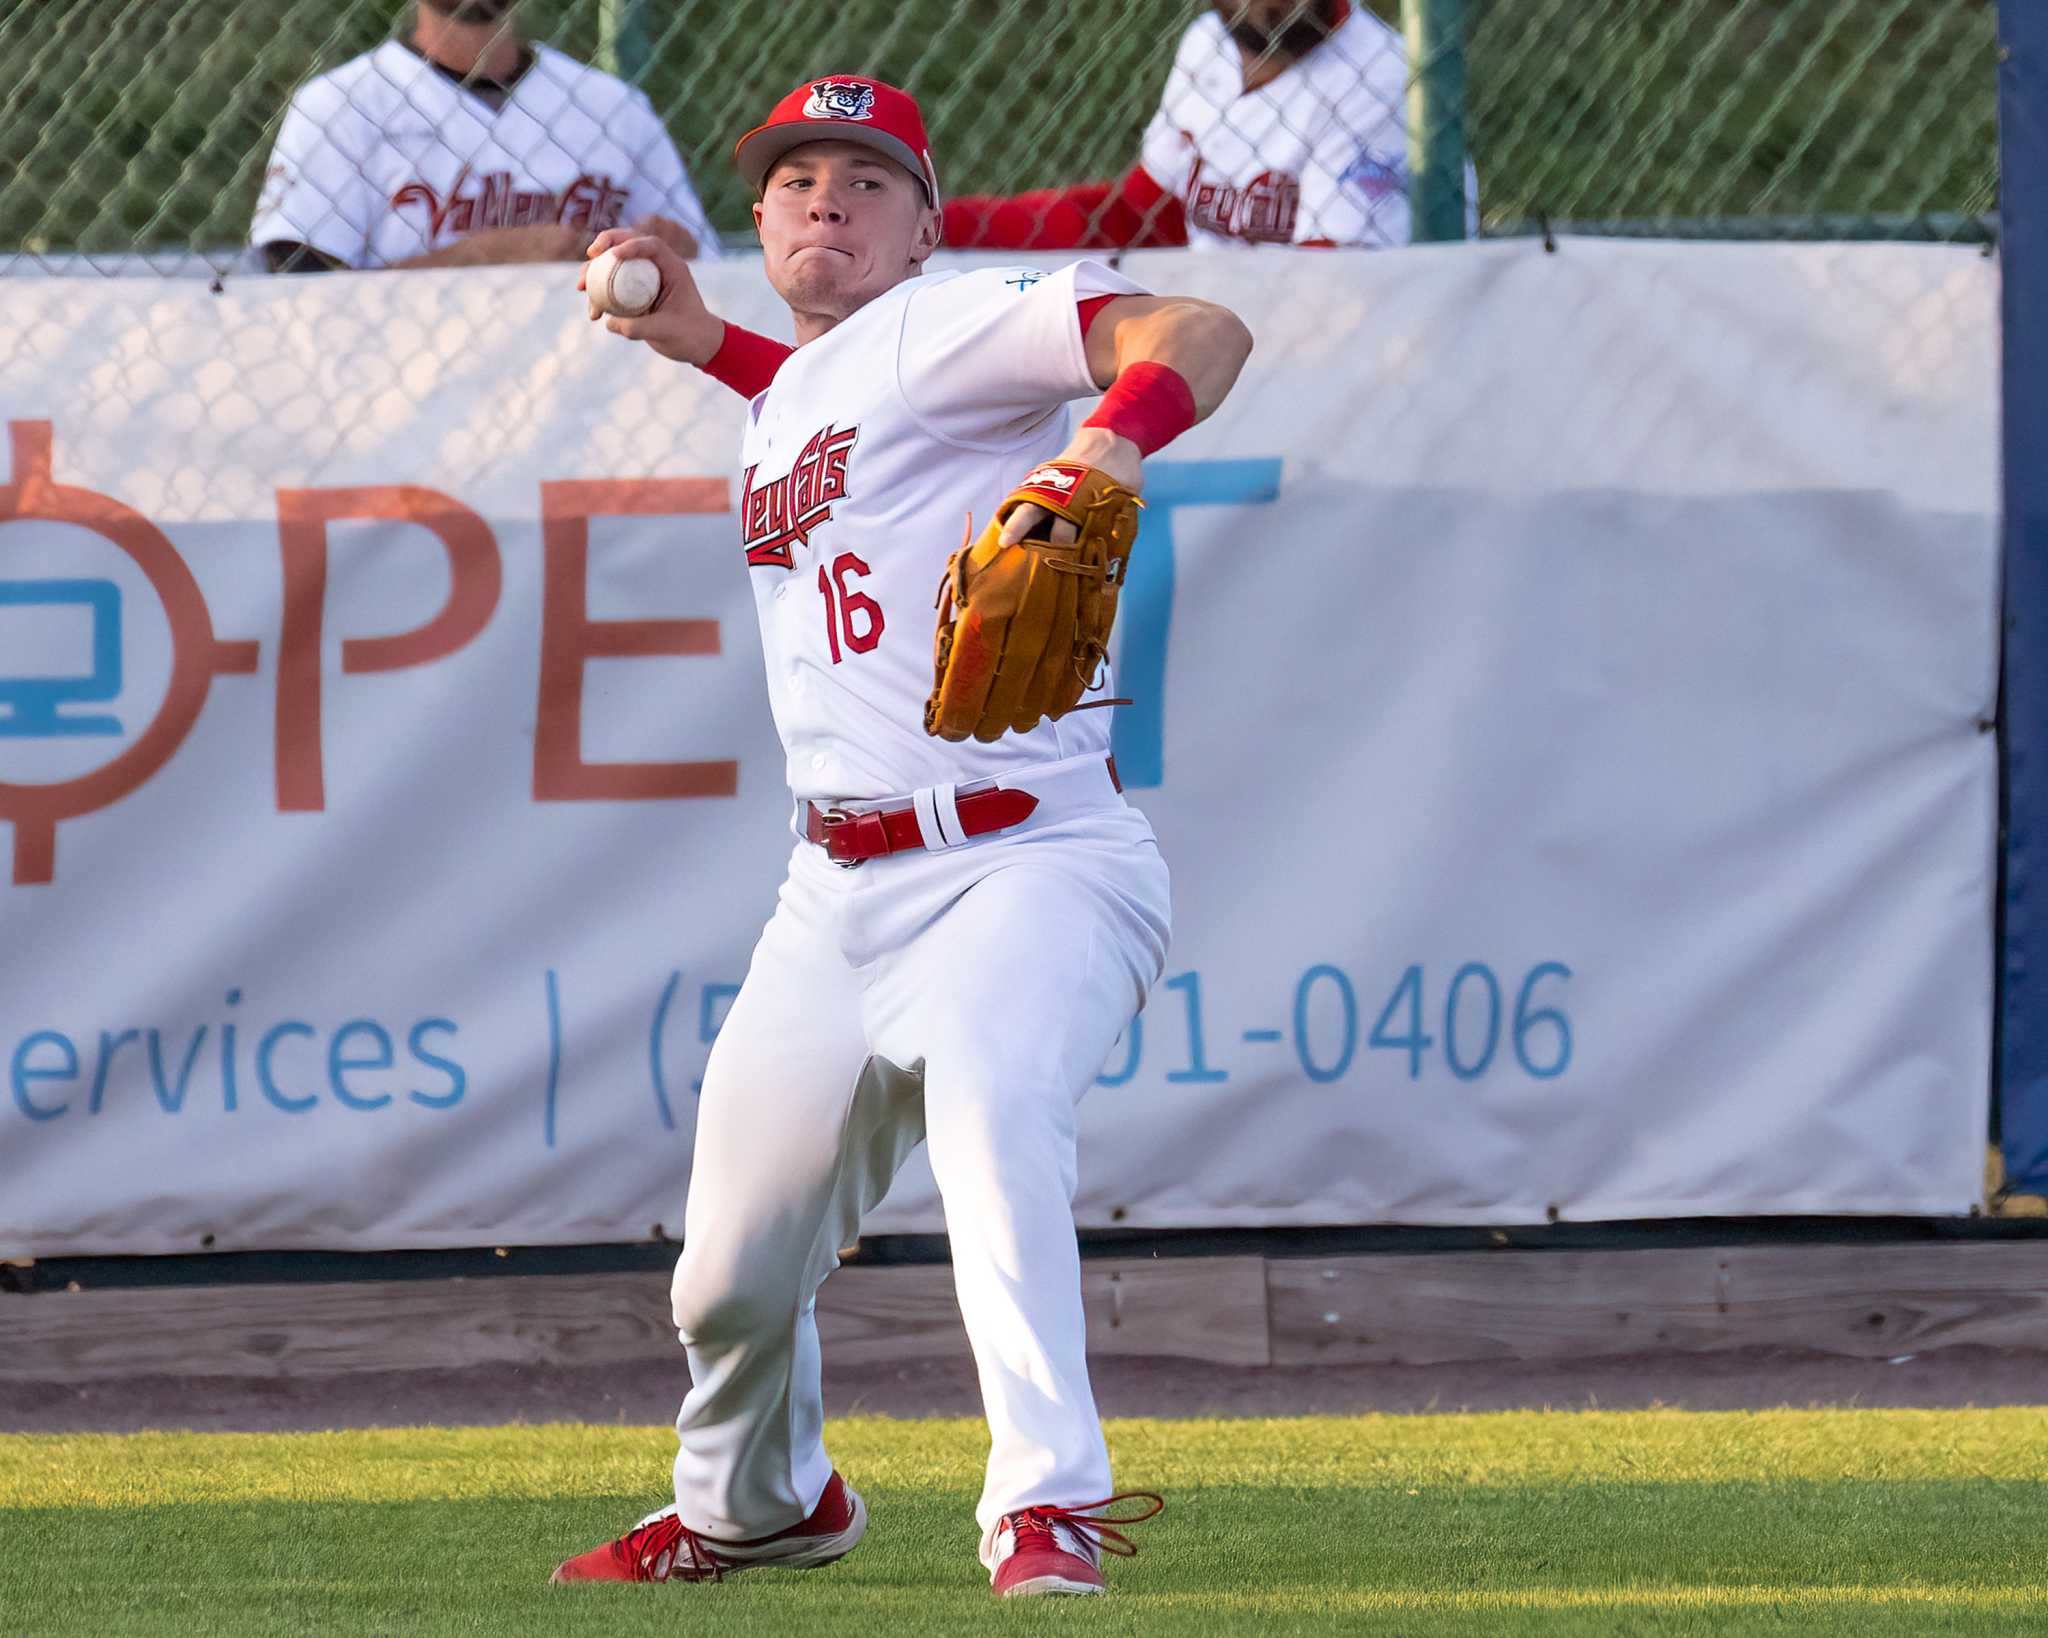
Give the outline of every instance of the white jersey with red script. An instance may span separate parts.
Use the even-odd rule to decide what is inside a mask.
[[[761,624],[772,711],[786,751],[789,784],[799,799],[868,800],[983,779],[1031,764],[1109,752],[1109,711],[1084,709],[990,744],[946,742],[925,734],[922,714],[933,683],[934,594],[971,513],[977,531],[1006,493],[1068,441],[1067,401],[1094,395],[1077,308],[1088,298],[1146,292],[1092,260],[1047,273],[1021,267],[932,274],[905,280],[793,354],[752,406],[741,458],[741,526]],[[1108,667],[1086,700],[1109,694]]]
[[[1379,247],[1405,245],[1412,239],[1406,124],[1407,53],[1401,36],[1356,3],[1330,36],[1258,90],[1245,92],[1243,56],[1221,18],[1212,9],[1195,18],[1180,42],[1158,108],[1144,134],[1140,162],[1158,185],[1183,203],[1189,245],[1310,244]],[[1469,227],[1476,232],[1476,183],[1468,168]]]
[[[298,88],[283,120],[252,225],[250,244],[303,243],[352,268],[387,267],[488,227],[560,223],[596,232],[658,214],[676,220],[697,239],[700,257],[715,257],[720,249],[674,145],[645,95],[617,78],[538,44],[497,107],[399,40],[393,40]]]

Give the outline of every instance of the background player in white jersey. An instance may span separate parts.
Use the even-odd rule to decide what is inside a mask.
[[[1085,464],[1137,489],[1142,456],[1213,410],[1237,377],[1251,338],[1233,314],[1201,301],[1155,298],[1098,264],[919,276],[941,233],[936,179],[915,102],[872,80],[837,75],[799,88],[737,146],[738,167],[755,187],[766,273],[794,316],[795,351],[710,315],[683,263],[658,242],[607,233],[591,246],[656,260],[665,292],[652,314],[607,325],[710,372],[751,399],[742,459],[744,543],[801,841],[704,1076],[674,1309],[694,1383],[679,1415],[674,1504],[557,1569],[557,1581],[711,1579],[738,1567],[829,1563],[859,1540],[866,1512],[825,1455],[815,1291],[907,1155],[923,1140],[943,1199],[960,1301],[993,1440],[978,1517],[982,1557],[998,1594],[1101,1591],[1100,1550],[1129,1550],[1101,1510],[1116,1498],[1088,1378],[1075,1230],[1076,1106],[1162,968],[1169,922],[1168,877],[1148,822],[1122,800],[1109,759],[1109,713],[1083,710],[987,741],[934,738],[923,725],[933,674],[933,595],[966,511],[978,517],[1051,457]],[[1107,389],[1101,408],[1070,438],[1065,403]],[[1019,539],[1045,517],[1025,506],[1003,531]]]
[[[282,122],[249,238],[271,271],[482,265],[579,259],[593,234],[626,223],[662,237],[684,256],[715,257],[720,249],[673,143],[645,95],[608,74],[520,37],[513,0],[417,0],[410,37],[392,40],[299,87]]]
[[[1408,63],[1403,37],[1357,0],[1217,0],[1185,30],[1157,108],[1145,130],[1138,162],[1118,181],[1041,189],[1011,196],[965,196],[945,206],[945,239],[956,247],[1031,248],[1278,244],[1381,247],[1404,245],[1412,238],[1406,122]],[[1477,179],[1467,165],[1468,232],[1477,233]]]

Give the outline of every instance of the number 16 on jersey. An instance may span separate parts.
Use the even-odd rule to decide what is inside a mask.
[[[885,628],[885,615],[877,602],[850,583],[871,573],[869,565],[853,552],[841,552],[829,566],[820,563],[817,580],[824,603],[827,638],[833,665],[841,663],[847,653],[866,654],[875,648]]]

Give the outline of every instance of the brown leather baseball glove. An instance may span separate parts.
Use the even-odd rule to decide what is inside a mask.
[[[1076,709],[1103,663],[1138,519],[1139,498],[1094,468],[1074,462],[1052,461],[1039,465],[1003,500],[978,540],[966,539],[952,556],[939,590],[934,687],[925,710],[925,731],[942,739],[991,741]],[[1077,539],[1060,545],[1046,537],[1049,519],[1021,543],[1004,547],[998,539],[1010,514],[1029,503],[1077,526]]]

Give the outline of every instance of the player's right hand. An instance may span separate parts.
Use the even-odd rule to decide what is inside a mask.
[[[608,250],[615,250],[621,260],[646,259],[654,262],[661,276],[662,294],[650,312],[634,317],[602,315],[605,328],[627,339],[645,342],[663,356],[697,366],[707,362],[716,354],[724,340],[724,322],[710,313],[683,257],[663,239],[631,228],[613,228],[599,234],[584,251],[585,263]],[[584,288],[579,274],[578,289]]]

